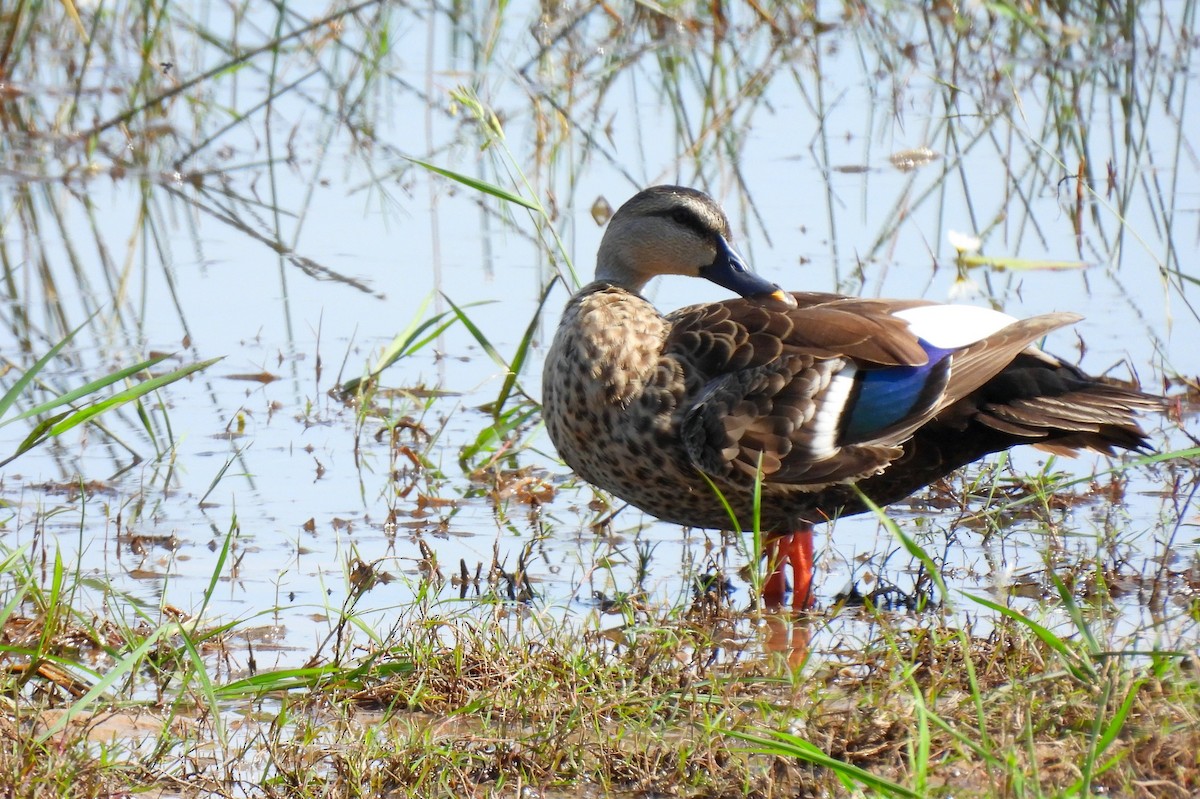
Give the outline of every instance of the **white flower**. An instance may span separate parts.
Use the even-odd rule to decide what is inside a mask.
[[[974,235],[953,230],[947,231],[947,238],[952,247],[959,253],[973,253],[979,251],[982,245],[982,241],[978,237]]]

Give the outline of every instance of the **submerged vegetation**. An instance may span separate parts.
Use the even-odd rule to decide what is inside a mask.
[[[288,4],[15,1],[0,7],[0,268],[3,272],[0,457],[19,453],[0,478],[0,795],[433,796],[1192,796],[1200,794],[1200,556],[1194,499],[1200,484],[1193,412],[1197,390],[1195,229],[1195,3],[935,3],[886,8],[863,3],[545,4],[334,2],[307,17]],[[796,289],[962,298],[1025,314],[1055,308],[1087,311],[1077,348],[1092,370],[1171,394],[1172,413],[1149,421],[1160,453],[1076,464],[1014,453],[971,468],[877,518],[838,521],[821,564],[821,611],[790,618],[746,609],[750,540],[641,521],[563,473],[541,431],[537,392],[542,337],[564,293],[586,278],[598,223],[632,190],[669,179],[721,195],[759,272]]]

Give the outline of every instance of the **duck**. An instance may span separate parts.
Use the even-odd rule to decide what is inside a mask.
[[[768,565],[760,596],[768,607],[783,607],[789,588],[794,609],[813,607],[813,525],[892,504],[988,454],[1027,443],[1058,454],[1149,449],[1138,415],[1162,407],[1162,398],[1094,377],[1036,346],[1047,334],[1081,320],[1077,313],[1057,312],[1019,319],[989,308],[912,299],[877,299],[783,289],[753,271],[734,247],[730,223],[718,203],[702,190],[662,184],[638,192],[611,216],[599,246],[594,279],[570,297],[544,362],[542,413],[548,435],[565,464],[579,477],[655,518],[693,528],[761,530]],[[648,282],[661,274],[703,278],[738,296],[685,307],[663,315],[642,293]]]

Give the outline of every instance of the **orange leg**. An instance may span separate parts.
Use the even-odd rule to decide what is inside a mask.
[[[766,551],[770,572],[763,588],[763,600],[768,608],[782,607],[787,588],[786,567],[790,564],[792,572],[792,606],[796,609],[807,609],[812,607],[814,598],[812,586],[814,551],[813,529],[811,525],[805,525],[795,532],[771,537],[766,543]]]

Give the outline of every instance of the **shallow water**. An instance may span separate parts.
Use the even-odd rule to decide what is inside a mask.
[[[266,57],[197,84],[157,117],[103,130],[90,151],[71,135],[126,108],[123,87],[140,73],[121,46],[97,52],[72,119],[53,55],[14,72],[4,114],[40,132],[0,144],[0,215],[8,292],[0,348],[21,369],[94,311],[99,311],[44,377],[55,388],[72,387],[153,351],[177,352],[173,365],[224,355],[224,360],[147,404],[155,438],[128,410],[21,457],[4,470],[3,495],[11,511],[0,540],[8,550],[29,544],[154,607],[199,610],[228,534],[232,547],[205,617],[270,627],[257,652],[258,668],[305,662],[338,618],[360,560],[393,579],[376,584],[354,607],[381,630],[422,591],[422,540],[446,577],[496,559],[511,573],[524,551],[537,606],[586,615],[638,588],[665,603],[686,603],[695,575],[718,567],[733,578],[735,606],[750,604],[735,538],[658,523],[628,509],[600,536],[592,490],[571,480],[533,416],[496,467],[520,470],[549,501],[539,507],[488,492],[512,480],[474,480],[459,456],[486,429],[505,374],[461,323],[386,371],[369,413],[330,394],[338,381],[363,375],[383,346],[417,316],[459,306],[505,359],[514,356],[549,278],[566,263],[531,213],[413,165],[407,155],[546,201],[565,253],[585,281],[602,231],[590,214],[598,198],[615,207],[642,186],[667,181],[703,187],[726,203],[744,252],[759,271],[786,287],[993,304],[1016,316],[1071,309],[1088,317],[1046,344],[1094,373],[1139,377],[1148,389],[1200,373],[1195,302],[1198,167],[1190,134],[1200,123],[1187,89],[1195,79],[1190,3],[1148,7],[1134,29],[1059,20],[1033,30],[976,11],[964,30],[913,10],[849,19],[763,21],[733,16],[723,38],[705,18],[686,24],[643,15],[619,27],[597,6],[574,9],[580,18],[538,19],[512,8],[497,22],[482,3],[459,17],[395,8],[387,19],[392,47],[369,80],[362,59],[382,21],[350,18],[271,65]],[[949,586],[985,594],[997,584],[1049,599],[1046,563],[1088,565],[1119,588],[1113,629],[1164,646],[1195,645],[1195,628],[1179,608],[1194,596],[1198,555],[1193,465],[1180,462],[1129,468],[1117,493],[1101,475],[1094,497],[981,537],[955,508],[894,505],[893,516],[945,562]],[[852,583],[868,591],[880,577],[908,591],[914,564],[873,517],[842,519],[823,543],[817,597],[824,606]],[[215,11],[175,26],[148,91],[166,91],[226,58],[197,34],[232,29]],[[950,231],[977,234],[988,257],[1073,263],[1071,269],[956,269]],[[553,289],[517,387],[537,400],[541,357],[567,291]],[[663,309],[724,296],[716,286],[666,278],[649,292]],[[1145,420],[1161,451],[1191,447],[1195,412],[1184,402],[1182,417]],[[504,139],[490,136],[454,87],[467,83],[503,123]],[[1110,469],[1110,460],[1089,454],[1051,467],[1081,476]],[[242,48],[265,40],[275,18],[241,19]],[[1038,474],[1045,455],[1017,452],[1006,476]],[[13,451],[30,429],[23,422],[0,429],[0,452]],[[1149,596],[1157,583],[1176,596],[1165,603]],[[1091,172],[1087,191],[1077,192],[1081,162]],[[455,608],[459,591],[448,583],[439,594]],[[260,104],[276,90],[269,118]]]

